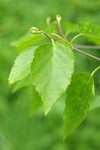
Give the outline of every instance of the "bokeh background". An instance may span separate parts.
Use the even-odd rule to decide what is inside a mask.
[[[49,15],[53,20],[57,14],[61,15],[63,19],[75,23],[77,23],[79,20],[90,21],[100,24],[100,0],[83,0],[85,1],[77,0],[17,0],[0,0],[0,150],[62,150],[100,150],[100,109],[99,107],[89,112],[86,118],[79,128],[64,141],[62,140],[63,132],[63,121],[62,116],[63,114],[64,102],[58,102],[51,111],[45,118],[43,111],[44,110],[40,110],[31,116],[29,112],[30,111],[29,102],[30,96],[30,92],[27,88],[23,88],[14,93],[11,92],[11,88],[8,84],[8,78],[10,70],[16,57],[17,53],[16,49],[12,46],[11,42],[18,40],[22,36],[28,31],[29,27],[34,26],[41,27],[46,24],[46,19]],[[100,64],[96,61],[79,54],[76,54],[76,72],[82,71],[86,71],[91,72]],[[96,95],[95,100],[100,101],[100,72],[98,71],[94,77],[96,89]],[[100,39],[98,39],[98,42],[91,42],[87,39],[83,39],[81,42],[84,44],[100,45]],[[96,56],[100,57],[100,51],[94,51],[90,52],[92,51],[88,51]]]

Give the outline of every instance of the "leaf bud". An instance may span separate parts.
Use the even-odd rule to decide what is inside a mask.
[[[61,16],[60,15],[56,15],[56,18],[59,23],[61,20]]]
[[[29,30],[30,33],[37,34],[39,33],[39,29],[36,27],[31,27]]]

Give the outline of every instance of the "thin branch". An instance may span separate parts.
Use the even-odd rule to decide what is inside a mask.
[[[96,49],[94,50],[98,49],[99,51],[100,47],[100,46],[96,46],[86,45],[79,45],[73,44],[73,46],[77,48],[88,49]]]
[[[92,55],[82,51],[75,47],[71,47],[74,48],[72,49],[80,53],[85,55],[98,61],[100,61],[100,58],[96,57]]]

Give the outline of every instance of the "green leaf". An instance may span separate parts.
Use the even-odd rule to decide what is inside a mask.
[[[68,21],[64,21],[66,22],[63,22],[63,27],[66,33],[66,35],[70,34],[71,33],[79,32],[78,26],[75,24]]]
[[[48,38],[41,34],[34,34],[28,33],[26,34],[18,40],[16,41],[11,43],[11,45],[16,47],[18,51],[19,52],[20,52],[26,49],[26,48],[32,46],[30,47],[34,46],[38,46],[44,44],[49,44],[50,42],[50,40]],[[56,27],[57,27],[56,23],[52,23],[51,25],[50,23],[50,26],[42,28],[44,29],[42,30],[49,34],[53,33],[51,32],[56,32]]]
[[[91,36],[100,37],[100,26],[94,23],[86,22],[80,22],[78,23],[79,29],[81,34],[88,36]]]
[[[17,82],[13,85],[12,84],[11,92],[14,93],[15,93],[20,90],[29,86],[30,84],[30,80],[29,76]]]
[[[52,22],[48,27],[44,28],[43,27],[43,32],[44,30],[47,34],[51,35],[52,33],[56,33],[58,29],[57,24],[56,22]]]
[[[29,75],[31,71],[31,64],[33,60],[35,50],[37,49],[37,46],[34,46],[34,47],[26,49],[24,52],[20,53],[20,54],[16,59],[14,63],[14,65],[11,70],[9,77],[9,83],[12,84],[17,81],[22,79]]]
[[[92,102],[89,110],[90,110],[100,107],[100,95],[97,95],[94,101]]]
[[[84,119],[88,110],[89,110],[90,105],[94,97],[94,84],[93,79],[91,75],[92,74],[86,73],[80,73],[72,77],[72,79],[71,83],[68,88],[67,93],[66,103],[64,115],[64,138],[68,136],[76,127],[80,125],[80,124]]]
[[[20,52],[24,50],[28,47],[31,46],[31,47],[34,46],[38,46],[44,43],[49,43],[49,41],[44,35],[32,34],[28,34],[30,33],[27,34],[17,41],[12,43],[12,46],[15,46],[17,48],[18,52]]]
[[[37,111],[42,105],[42,103],[41,98],[36,90],[34,85],[32,85],[30,90],[31,94],[30,103],[30,107],[31,113],[30,111],[31,115],[33,115],[33,113]]]
[[[66,89],[70,83],[72,72],[73,74],[74,66],[74,57],[72,49],[70,45],[63,43],[59,43],[61,42],[52,45],[48,44],[47,44],[40,46],[37,50],[34,56],[34,58],[32,66],[32,82],[36,87],[36,89],[39,93],[42,99],[45,112],[46,115],[50,109],[52,106],[61,95]]]
[[[97,37],[88,37],[88,40],[96,45],[98,45],[99,47],[100,43],[100,36],[99,38]]]

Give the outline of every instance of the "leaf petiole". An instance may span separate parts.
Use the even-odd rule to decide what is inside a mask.
[[[80,36],[83,34],[79,34],[75,36],[71,41],[71,43],[75,40]]]
[[[96,71],[100,69],[100,66],[98,66],[91,74],[92,77],[94,75]]]

